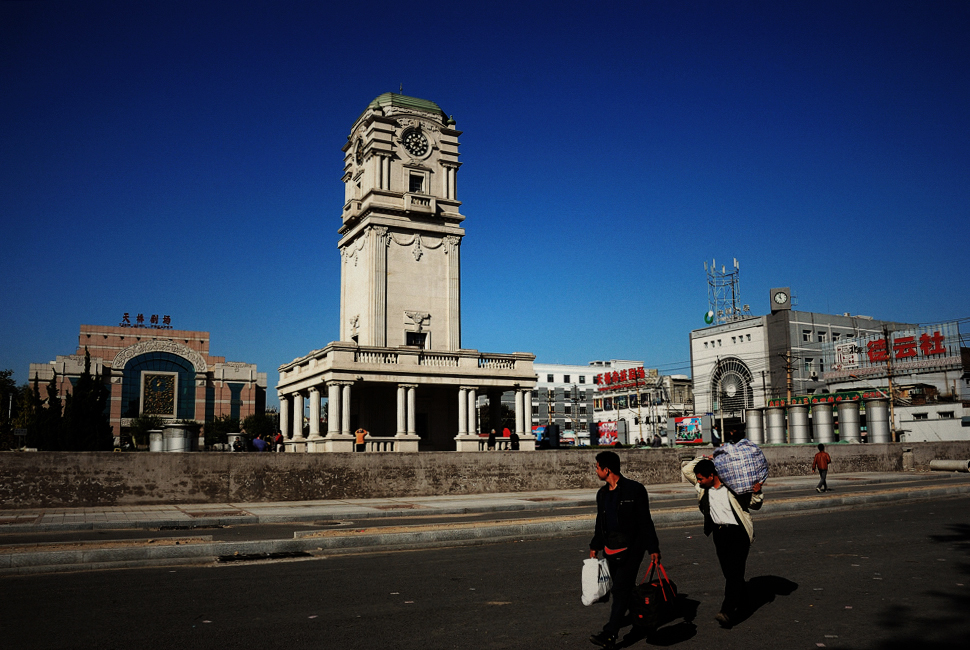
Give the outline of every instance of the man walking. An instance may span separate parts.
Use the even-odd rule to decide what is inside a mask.
[[[742,612],[746,602],[745,568],[750,546],[754,539],[753,523],[749,511],[760,509],[763,502],[760,484],[755,484],[753,492],[737,495],[720,481],[713,461],[699,456],[682,468],[684,477],[694,485],[698,494],[699,508],[704,516],[704,531],[706,536],[712,536],[720,566],[725,579],[725,593],[720,609],[715,618],[722,627],[730,627]]]
[[[830,455],[824,451],[824,444],[818,444],[818,452],[814,457],[812,468],[813,474],[817,469],[821,479],[816,487],[816,492],[828,492],[826,479],[828,466],[832,461]]]
[[[603,451],[596,456],[596,474],[606,484],[596,494],[597,510],[594,535],[590,543],[590,557],[595,558],[600,550],[604,553],[613,583],[611,613],[601,632],[593,634],[590,639],[593,644],[609,649],[615,648],[618,634],[630,605],[640,566],[645,554],[649,552],[652,561],[660,562],[659,543],[650,512],[647,490],[642,484],[622,476],[620,469],[620,457],[613,451]]]

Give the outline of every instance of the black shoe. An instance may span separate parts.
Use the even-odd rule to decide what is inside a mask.
[[[612,650],[616,648],[617,637],[614,635],[609,633],[604,630],[596,634],[590,635],[590,641],[596,645],[607,649],[608,650]]]
[[[733,625],[731,619],[725,612],[720,612],[715,615],[715,620],[719,623],[722,628],[729,628]]]

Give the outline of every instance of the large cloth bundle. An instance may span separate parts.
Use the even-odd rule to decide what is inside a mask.
[[[609,594],[612,587],[612,581],[606,560],[590,558],[585,560],[582,572],[582,585],[583,591],[581,600],[584,605],[588,606],[605,598]]]
[[[715,449],[713,455],[713,461],[721,481],[736,494],[741,494],[753,492],[754,483],[764,483],[768,476],[768,466],[765,456],[758,446],[745,437],[736,443],[729,443]]]

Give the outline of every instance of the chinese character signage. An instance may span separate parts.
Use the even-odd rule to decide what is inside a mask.
[[[171,325],[171,317],[168,315],[161,316],[153,315],[146,317],[143,313],[139,313],[133,316],[130,312],[125,312],[119,327],[161,329],[173,329]]]
[[[891,364],[894,372],[902,373],[962,368],[959,331],[956,321],[941,324],[893,332],[889,332],[888,336],[876,335],[824,345],[823,352],[829,359],[830,372],[823,373],[823,378],[827,380],[841,379],[861,375],[873,376],[886,374],[887,366]]]
[[[603,373],[596,375],[594,382],[598,386],[598,390],[603,391],[632,387],[641,385],[641,380],[646,379],[646,372],[643,367],[639,367]]]

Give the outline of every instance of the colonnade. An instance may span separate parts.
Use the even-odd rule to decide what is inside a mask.
[[[793,404],[786,407],[769,407],[765,409],[750,409],[746,412],[747,438],[758,444],[807,443],[830,443],[836,440],[833,406],[838,412],[839,432],[838,437],[840,441],[861,442],[860,402],[855,400],[844,400],[836,402],[822,401],[812,404]],[[883,397],[864,399],[867,424],[867,434],[870,442],[883,443],[891,441],[888,400]]]
[[[320,388],[315,386],[305,390],[287,394],[280,393],[280,427],[286,438],[286,450],[295,452],[352,451],[355,439],[351,426],[351,393],[353,381],[334,381],[326,384],[328,403],[326,436],[322,435],[320,429],[321,397]],[[396,392],[396,429],[393,451],[418,451],[419,436],[416,431],[416,395],[419,384],[398,384]],[[458,420],[456,450],[478,450],[478,411],[477,406],[478,386],[461,386],[458,390]],[[531,438],[532,391],[515,389],[515,429],[520,438]],[[308,434],[304,434],[303,423],[304,399],[309,399],[310,412]],[[387,441],[391,438],[380,438]]]

